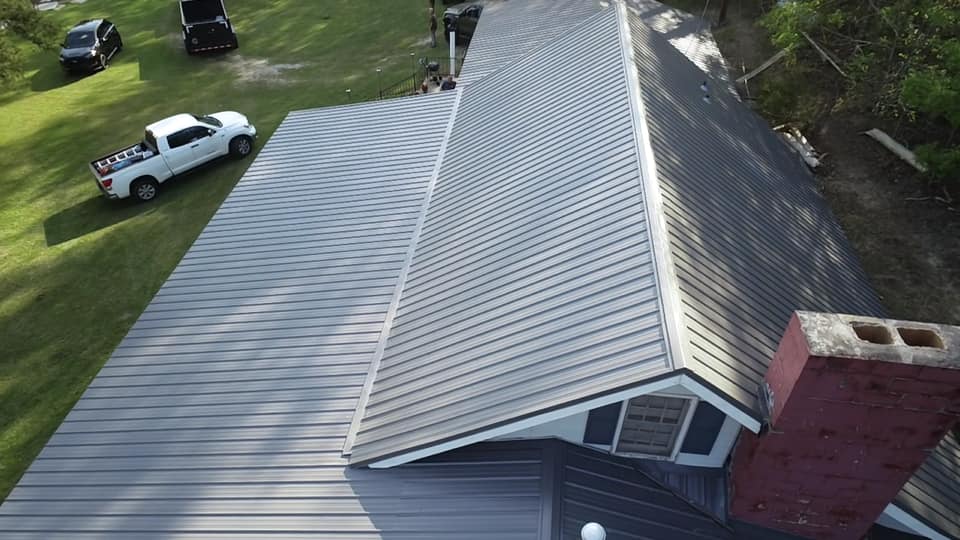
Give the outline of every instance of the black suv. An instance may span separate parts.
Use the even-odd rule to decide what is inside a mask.
[[[449,42],[449,36],[450,32],[454,32],[458,43],[468,43],[472,37],[483,9],[483,6],[479,4],[463,3],[447,8],[443,16],[444,28],[444,36]]]
[[[59,59],[61,66],[68,72],[92,72],[102,69],[106,69],[113,56],[122,49],[123,45],[120,33],[112,23],[104,19],[82,21],[68,32],[61,49]]]

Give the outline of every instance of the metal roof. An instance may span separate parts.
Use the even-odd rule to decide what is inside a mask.
[[[945,437],[920,468],[903,487],[894,502],[897,506],[925,524],[943,532],[947,537],[960,538],[960,434],[956,429]]]
[[[642,470],[634,460],[625,459],[565,444],[561,457],[560,492],[563,540],[580,540],[579,529],[587,522],[598,522],[606,528],[608,540],[646,539],[695,540],[732,540],[736,537],[730,530],[677,496]]]
[[[634,55],[667,229],[675,280],[673,284],[683,306],[684,362],[693,375],[730,397],[733,403],[757,416],[756,393],[792,312],[796,309],[881,316],[884,310],[847,240],[805,166],[758,116],[724,90],[723,85],[702,72],[634,15],[629,16]]]
[[[642,475],[622,474],[622,462],[583,451],[508,444],[482,446],[386,471],[350,469],[342,448],[356,465],[428,447],[434,453],[477,432],[621,390],[679,371],[688,374],[755,416],[755,389],[794,309],[879,313],[881,307],[809,174],[761,120],[692,63],[634,12],[586,9],[587,2],[554,4],[585,21],[541,42],[524,41],[522,58],[450,93],[291,113],[268,143],[0,510],[3,538],[234,538],[244,532],[266,538],[547,538],[558,530],[568,538],[584,518],[626,525],[661,517],[648,538],[671,538],[680,522],[691,535],[712,526],[688,506],[689,516]],[[948,530],[957,492],[936,475],[956,477],[957,446],[951,438],[907,485],[896,503]],[[596,516],[624,505],[651,511],[647,514]]]
[[[650,244],[633,114],[628,98],[617,10],[605,10],[549,46],[463,90],[452,133],[392,329],[353,450],[352,463],[367,463],[422,449],[639,384],[675,370],[666,351],[656,271]],[[529,91],[517,90],[512,83],[522,76],[538,82]]]
[[[382,471],[350,469],[340,452],[398,282],[405,255],[445,136],[442,130],[422,130],[422,126],[448,124],[457,94],[444,93],[431,96],[293,113],[282,124],[0,509],[0,536],[7,540],[113,538],[126,540],[237,537],[418,540],[454,538],[536,540],[541,538],[542,468],[538,454],[491,450],[450,460]]]
[[[599,0],[505,0],[507,1],[485,3],[483,12],[478,22],[458,79],[458,85],[466,85],[477,81],[511,64],[582,23],[587,18],[601,9]],[[512,88],[535,88],[539,82],[525,74],[509,83]]]
[[[625,0],[626,3],[637,16],[651,29],[664,36],[669,43],[702,71],[709,74],[716,80],[724,84],[728,92],[739,99],[739,95],[730,77],[727,64],[711,32],[711,25],[709,21],[680,9],[674,8],[656,0]]]

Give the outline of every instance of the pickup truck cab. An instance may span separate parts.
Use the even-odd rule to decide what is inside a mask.
[[[160,184],[173,177],[219,157],[230,154],[237,158],[244,158],[252,152],[256,130],[243,114],[228,111],[207,115],[179,114],[146,126],[144,141],[92,161],[90,167],[99,188],[106,197],[113,199],[132,197],[142,202],[152,200],[157,196]]]

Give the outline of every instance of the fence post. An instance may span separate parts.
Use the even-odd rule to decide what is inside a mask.
[[[412,74],[411,73],[412,81],[412,89],[411,94],[415,94],[419,91],[418,78],[418,71],[416,66],[415,51],[410,53],[411,60]]]
[[[450,75],[455,77],[456,75],[456,32],[451,30],[450,35],[449,45],[450,63]]]
[[[381,75],[382,69],[378,67],[376,70],[377,74],[378,88],[378,95],[380,100],[384,99],[383,98],[383,95],[381,79]]]

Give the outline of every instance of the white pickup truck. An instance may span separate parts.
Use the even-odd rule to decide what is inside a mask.
[[[90,167],[102,192],[110,199],[123,199],[131,196],[142,202],[154,199],[158,195],[159,184],[177,175],[224,155],[230,154],[239,159],[248,156],[252,151],[256,130],[243,114],[228,111],[205,115],[179,114],[146,126],[144,141],[91,162]]]

